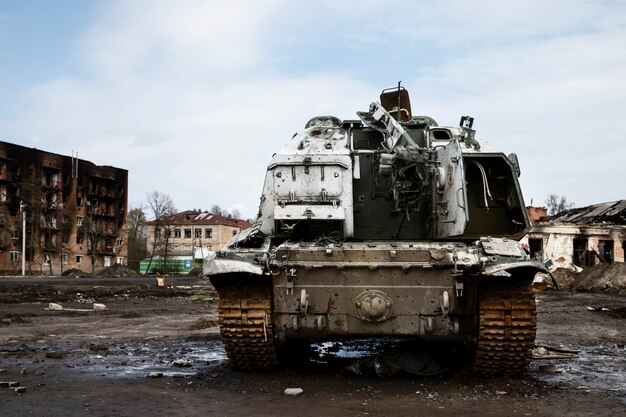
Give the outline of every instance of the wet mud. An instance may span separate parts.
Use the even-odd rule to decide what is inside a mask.
[[[112,282],[16,282],[0,278],[0,293],[7,294],[16,289],[31,296],[17,300],[0,299],[0,381],[16,381],[27,389],[22,394],[0,387],[3,415],[169,415],[273,415],[291,411],[296,404],[302,415],[413,415],[417,407],[423,415],[593,415],[617,415],[626,408],[626,325],[623,320],[626,298],[612,295],[547,292],[538,295],[538,344],[576,352],[575,359],[535,359],[526,378],[477,378],[469,373],[467,354],[459,349],[425,349],[411,340],[399,339],[387,340],[363,339],[322,342],[299,348],[299,356],[274,372],[242,373],[229,367],[216,323],[215,292],[204,280],[171,280],[169,288],[162,289],[147,281],[128,279]],[[63,307],[84,307],[95,301],[107,305],[107,311],[94,312],[46,311],[49,302],[63,303]],[[287,399],[282,393],[286,387],[304,388],[302,397]],[[553,366],[553,373],[544,372],[545,365]],[[24,291],[34,285],[38,289]]]

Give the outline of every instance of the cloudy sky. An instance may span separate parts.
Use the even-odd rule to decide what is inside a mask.
[[[609,0],[526,1],[504,2],[494,0],[444,1],[344,0],[340,1],[86,0],[0,0],[0,140],[67,155],[77,151],[83,160],[129,169],[129,205],[137,206],[155,189],[171,195],[179,209],[210,208],[213,203],[250,217],[255,215],[268,160],[314,115],[327,114],[354,120],[356,110],[366,110],[382,89],[401,81],[411,93],[413,113],[433,116],[441,125],[457,125],[460,115],[473,115],[478,134],[507,153],[516,152],[522,165],[521,181],[527,204],[542,205],[549,193],[564,195],[579,206],[626,198],[623,169],[626,151],[626,2]]]

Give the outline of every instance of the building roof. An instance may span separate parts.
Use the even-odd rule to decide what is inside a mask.
[[[577,208],[566,210],[555,215],[550,218],[550,223],[563,223],[586,224],[603,224],[626,225],[626,200],[620,200],[618,201],[602,203],[581,208]]]
[[[191,210],[186,211],[180,212],[161,220],[161,224],[186,226],[193,225],[222,225],[234,227],[238,227],[245,230],[253,225],[245,220],[214,214],[207,211]],[[152,220],[147,223],[149,225],[156,225],[156,220]]]

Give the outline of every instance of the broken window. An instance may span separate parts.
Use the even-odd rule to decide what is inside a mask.
[[[76,221],[76,225],[78,226],[82,226],[83,224],[83,217],[79,216],[77,216]]]
[[[20,258],[20,253],[15,251],[12,251],[10,254],[10,258],[12,262],[18,262]]]
[[[177,238],[181,238],[181,230],[180,228],[176,228],[175,230],[174,228],[174,237]]]
[[[76,263],[80,263],[82,259],[82,255],[76,255]]]
[[[49,254],[45,254],[44,257],[44,263],[45,265],[49,265],[51,261],[51,259]]]
[[[68,258],[69,258],[68,254],[62,254],[62,262],[63,264],[67,264],[68,262]]]
[[[76,239],[76,243],[80,245],[81,244],[83,244],[83,236],[79,235],[77,235]]]
[[[530,255],[532,259],[541,260],[539,261],[543,260],[543,239],[541,238],[529,238],[529,247]]]
[[[202,229],[198,228],[194,230],[194,234],[195,238],[201,238],[202,236]]]
[[[161,229],[159,228],[155,228],[154,235],[155,233],[155,238],[160,238],[161,236]]]
[[[205,238],[212,238],[212,229],[210,228],[206,228],[205,231]]]
[[[611,240],[600,240],[598,246],[600,259],[605,263],[611,264],[614,260],[614,242]]]
[[[12,230],[12,239],[19,239],[20,235],[19,230],[15,229],[16,230]]]
[[[587,239],[573,239],[573,263],[578,266],[581,267],[587,266]]]
[[[191,230],[190,228],[186,228],[184,231],[184,237],[187,238],[191,238],[192,234],[191,236]]]
[[[236,230],[232,230],[232,235],[235,236],[238,232],[238,230],[234,229]]]
[[[117,239],[117,246],[122,246],[123,244],[123,239]]]

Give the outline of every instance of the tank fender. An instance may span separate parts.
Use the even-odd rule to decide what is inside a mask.
[[[482,272],[483,275],[492,276],[501,276],[508,277],[522,271],[533,275],[540,272],[547,273],[549,272],[542,263],[535,261],[513,261],[515,262],[501,263],[493,265],[485,266]]]
[[[209,276],[236,273],[248,273],[256,275],[263,275],[263,267],[260,265],[256,265],[249,262],[230,259],[217,258],[215,254],[211,254],[205,258],[202,273],[203,276]]]

